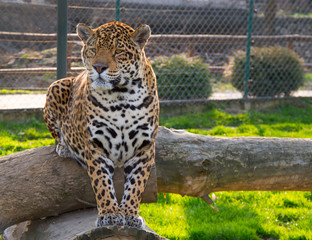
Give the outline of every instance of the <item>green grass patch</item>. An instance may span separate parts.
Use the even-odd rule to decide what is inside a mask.
[[[192,133],[215,136],[237,137],[244,136],[279,137],[304,138],[312,138],[312,108],[309,102],[306,102],[300,107],[285,105],[277,107],[269,111],[261,112],[249,111],[238,114],[231,114],[219,109],[214,109],[202,113],[192,114],[169,118],[160,118],[160,124],[169,128],[184,129]]]
[[[291,17],[298,18],[312,18],[312,13],[303,14],[301,13],[294,13],[290,15]]]
[[[312,82],[312,73],[306,73],[304,74],[305,80],[305,81]]]
[[[34,119],[29,120],[29,121],[22,123],[21,122],[17,123],[11,122],[0,122],[0,156],[11,154],[15,152],[42,146],[55,144],[53,143],[56,142],[52,138],[44,122]]]
[[[278,137],[301,138],[312,138],[312,124],[305,124],[287,123],[275,124],[269,124],[271,125],[263,124],[259,124],[255,125],[249,124],[243,124],[237,127],[217,126],[209,130],[195,129],[186,129],[191,133],[214,136],[239,137]]]
[[[0,89],[0,95],[9,94],[43,94],[47,92],[45,91],[39,91],[35,90],[37,91],[29,90],[22,90],[6,89]]]
[[[207,128],[212,128],[219,125],[233,126],[237,126],[249,120],[247,114],[239,114],[235,115],[233,114],[229,114],[221,110],[216,109],[212,109],[205,112],[194,114],[189,114],[181,116],[168,118],[160,118],[160,125],[171,128],[183,129],[194,128],[200,128],[198,129]]]
[[[175,194],[158,194],[159,198],[157,203],[141,205],[140,213],[145,219],[148,226],[159,234],[173,240],[228,239],[299,239],[312,239],[312,192],[219,192],[215,194],[217,198],[213,206],[220,210],[215,212],[201,199],[180,196]],[[161,117],[160,122],[163,126],[186,129],[191,132],[215,136],[256,136],[279,137],[311,137],[312,124],[312,104],[308,99],[294,106],[286,105],[260,112],[248,111],[238,114],[231,114],[219,109],[214,108],[206,112],[169,118]],[[26,149],[41,146],[55,144],[47,129],[44,122],[33,119],[22,123],[0,122],[0,152],[1,156]]]
[[[312,73],[305,73],[304,76],[304,82],[303,86],[298,89],[300,90],[310,90],[312,85]]]
[[[184,197],[174,194],[158,194],[158,203],[148,204],[142,204],[140,212],[150,227],[158,233],[170,239],[190,239],[194,240],[199,239],[283,239],[312,239],[312,231],[310,227],[312,222],[312,205],[310,193],[302,192],[222,192],[216,193],[217,199],[214,204],[220,211],[213,211],[203,200],[186,196]]]

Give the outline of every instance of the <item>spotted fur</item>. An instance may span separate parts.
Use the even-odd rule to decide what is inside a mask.
[[[82,52],[82,57],[86,70],[76,77],[58,80],[49,87],[44,110],[44,118],[49,130],[58,143],[56,150],[60,156],[74,158],[87,169],[96,198],[99,218],[98,216],[97,226],[114,225],[126,225],[140,228],[144,227],[144,219],[139,216],[139,208],[141,197],[146,185],[155,156],[155,140],[158,130],[159,107],[155,74],[144,53],[144,47],[150,36],[150,28],[145,24],[135,30],[121,22],[112,22],[93,29],[83,24],[78,24],[77,32],[83,43]],[[124,194],[119,204],[117,200],[113,184],[113,175],[116,167],[123,167],[125,177]]]

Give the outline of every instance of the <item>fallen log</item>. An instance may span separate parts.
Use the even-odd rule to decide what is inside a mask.
[[[197,135],[183,131],[161,128],[157,139],[156,154],[157,180],[158,192],[167,192],[203,198],[206,202],[210,203],[209,193],[219,191],[259,190],[264,191],[294,190],[299,191],[312,191],[312,139],[266,138],[226,138]],[[85,207],[95,202],[87,173],[82,169],[71,159],[64,159],[57,156],[54,150],[54,145],[25,151],[0,158],[0,230],[3,231],[7,227],[16,223],[31,219],[36,219],[48,216],[55,216],[65,212]],[[155,185],[157,181],[149,183],[146,192]]]

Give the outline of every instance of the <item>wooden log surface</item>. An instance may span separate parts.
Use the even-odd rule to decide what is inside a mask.
[[[312,191],[312,139],[266,138],[226,138],[197,135],[177,130],[171,130],[161,127],[156,143],[156,160],[158,192],[175,193],[197,197],[201,197],[209,203],[208,193],[219,191],[259,190],[264,191],[294,190],[301,191]],[[65,212],[85,207],[90,203],[94,203],[94,198],[87,173],[72,160],[60,158],[55,154],[54,145],[25,151],[0,158],[0,230],[2,231],[10,225],[30,219],[36,219],[48,216],[55,216]],[[152,181],[145,191],[154,186]]]
[[[126,227],[108,226],[110,227],[96,228],[91,230],[82,234],[81,234],[73,239],[74,240],[100,240],[98,239],[105,240],[169,240],[165,238],[158,235],[152,231],[147,230],[128,227]]]
[[[56,216],[62,213],[84,208],[89,207],[96,207],[95,197],[91,186],[89,177],[85,169],[78,165],[76,161],[70,158],[62,158],[57,155],[55,151],[55,146],[45,146],[47,147],[36,148],[13,154],[0,158],[0,232],[10,225],[27,220],[42,218],[49,216]],[[148,203],[157,201],[157,190],[156,169],[154,165],[145,190],[142,197],[142,202]],[[113,179],[117,198],[120,201],[122,197],[124,180],[123,169],[116,168]]]
[[[4,240],[26,240],[24,239],[38,240],[100,240],[98,239],[117,240],[167,240],[166,239],[158,235],[149,228],[147,227],[141,229],[126,227],[109,226],[101,228],[95,228],[95,220],[97,213],[96,209],[85,209],[63,214],[59,216],[40,220],[27,221],[10,227],[5,230],[3,236],[2,236]]]

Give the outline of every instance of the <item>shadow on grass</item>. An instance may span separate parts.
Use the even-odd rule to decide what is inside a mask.
[[[232,205],[228,202],[219,202],[218,207],[219,211],[213,211],[203,200],[189,197],[184,206],[185,215],[188,220],[189,230],[189,239],[197,240],[210,239],[230,240],[237,239],[244,239],[248,240],[255,239],[278,239],[277,234],[273,232],[268,234],[262,227],[257,213],[244,204],[240,206]]]
[[[312,235],[311,227],[312,219],[311,214],[312,204],[310,192],[222,192],[215,194],[221,198],[217,200],[215,207],[218,207],[219,211],[214,211],[201,199],[187,197],[184,201],[184,213],[187,219],[188,231],[188,239],[196,240],[209,239],[218,239],[222,240],[239,239],[268,239],[272,240],[277,239],[287,239],[300,240],[311,239]]]

